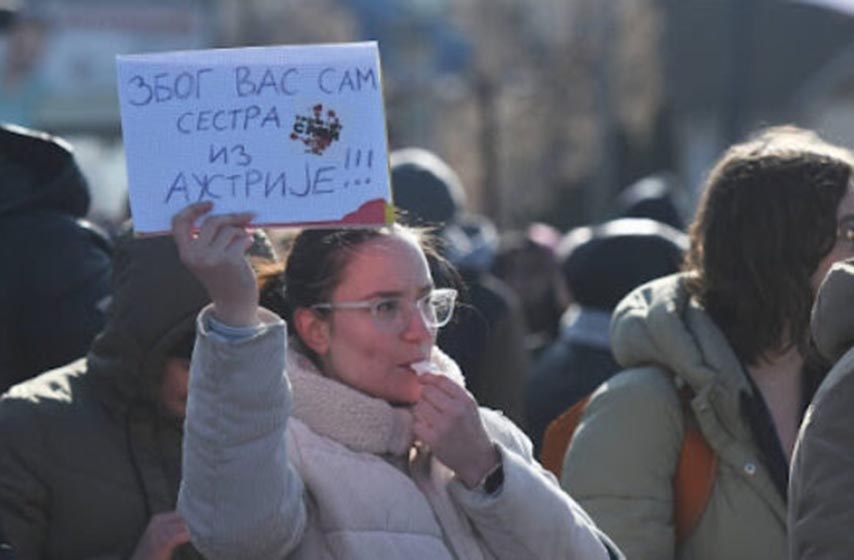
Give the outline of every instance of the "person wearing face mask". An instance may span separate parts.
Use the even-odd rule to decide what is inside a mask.
[[[305,230],[294,239],[283,275],[285,320],[260,306],[256,277],[244,258],[249,214],[212,216],[202,221],[198,236],[192,234],[193,224],[212,208],[208,202],[188,207],[173,219],[173,233],[184,261],[206,287],[214,303],[199,314],[191,374],[184,454],[184,475],[178,506],[196,546],[207,558],[296,559],[357,558],[409,559],[604,559],[620,555],[577,505],[533,459],[530,442],[514,424],[496,412],[480,408],[462,384],[459,368],[434,346],[438,329],[452,318],[455,290],[435,287],[423,242],[415,231],[396,224],[376,229]]]

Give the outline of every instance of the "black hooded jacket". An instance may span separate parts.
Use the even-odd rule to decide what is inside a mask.
[[[179,262],[173,239],[166,237],[134,239],[129,235],[118,241],[115,257],[114,294],[106,326],[85,358],[16,386],[0,400],[0,521],[19,558],[42,559],[129,558],[153,514],[174,510],[181,473],[182,419],[171,417],[159,406],[155,397],[169,349],[193,331],[196,314],[209,301],[201,285]],[[197,554],[187,545],[174,558],[194,558]]]
[[[71,152],[63,142],[47,135],[9,126],[0,126],[0,285],[0,394],[14,384],[83,356],[104,323],[104,303],[109,293],[111,266],[109,240],[82,220],[89,208],[88,188]]]

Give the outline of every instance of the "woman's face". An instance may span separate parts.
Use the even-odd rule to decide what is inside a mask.
[[[367,394],[394,403],[415,403],[420,395],[420,383],[410,364],[429,358],[437,331],[428,326],[414,306],[414,301],[431,291],[433,284],[425,255],[413,240],[391,234],[371,240],[358,247],[343,271],[341,283],[332,293],[330,303],[365,301],[381,297],[401,297],[407,309],[408,320],[397,331],[380,328],[369,309],[336,309],[326,316],[326,345],[318,354],[325,374]]]
[[[854,240],[847,237],[846,232],[854,231],[854,184],[852,184],[840,202],[837,212],[837,222],[839,230],[836,242],[832,250],[824,257],[813,275],[811,284],[815,295],[823,279],[833,264],[848,258],[854,257]]]
[[[159,402],[166,412],[177,418],[184,418],[186,414],[186,409],[188,389],[190,360],[176,357],[168,357],[164,365],[163,378],[158,389]]]

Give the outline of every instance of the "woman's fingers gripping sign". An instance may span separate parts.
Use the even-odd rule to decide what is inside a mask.
[[[205,287],[214,305],[213,314],[224,323],[234,326],[248,326],[257,324],[258,290],[255,275],[245,256],[245,251],[252,245],[252,234],[246,229],[254,216],[251,212],[206,216],[213,208],[212,202],[201,202],[189,206],[174,216],[172,222],[172,232],[182,261]],[[196,232],[196,221],[204,219]]]

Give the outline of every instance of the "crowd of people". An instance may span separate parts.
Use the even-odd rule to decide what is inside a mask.
[[[114,239],[84,221],[89,195],[69,145],[45,134],[8,126],[0,129],[0,162],[8,182],[0,196],[0,229],[10,239],[0,283],[0,559],[174,558],[659,559],[847,558],[854,555],[854,539],[845,527],[852,516],[854,434],[845,412],[854,402],[854,320],[847,310],[854,297],[854,154],[792,125],[766,129],[727,149],[711,169],[692,221],[687,225],[665,174],[647,178],[622,192],[614,219],[561,232],[546,224],[532,224],[522,232],[498,232],[488,219],[469,211],[460,177],[434,153],[409,147],[390,154],[390,175],[397,220],[384,228],[304,229],[280,241],[251,226],[253,214],[217,214],[214,202],[195,203],[174,216],[171,236],[136,237],[130,222]]]

